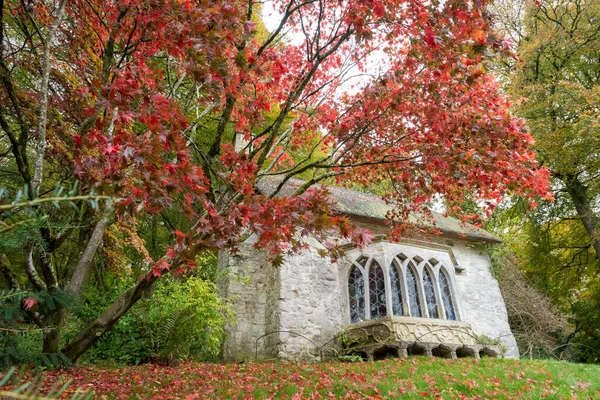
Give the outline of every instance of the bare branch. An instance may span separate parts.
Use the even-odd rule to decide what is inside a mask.
[[[32,250],[32,244],[27,244],[24,249],[24,258],[25,256],[24,264],[24,268],[29,280],[33,287],[37,290],[42,290],[46,289],[46,286],[39,276],[35,268],[33,263]]]

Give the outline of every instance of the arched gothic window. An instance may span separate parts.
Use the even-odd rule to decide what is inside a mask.
[[[382,266],[378,261],[371,257],[361,256],[351,266],[348,277],[348,295],[351,323],[357,323],[368,318],[375,319],[391,316],[401,316],[439,318],[454,320],[458,319],[455,300],[453,296],[452,285],[448,271],[440,262],[433,258],[427,261],[418,256],[408,257],[403,254],[398,254],[390,264]]]
[[[391,292],[392,308],[392,314],[395,316],[403,316],[404,314],[403,310],[402,291],[402,286],[397,266],[395,262],[390,265],[389,272],[390,285],[392,293]]]
[[[434,283],[432,276],[428,267],[424,267],[423,281],[424,293],[426,301],[428,313],[430,318],[439,318],[437,303],[435,294]]]
[[[422,317],[421,311],[420,302],[417,283],[418,282],[416,273],[414,269],[413,263],[411,260],[406,271],[407,280],[408,296],[410,311],[410,315],[413,317]]]
[[[445,312],[447,320],[456,320],[456,315],[452,298],[450,287],[449,279],[444,268],[441,267],[439,275],[440,291]]]
[[[364,278],[362,273],[357,266],[353,266],[349,276],[348,287],[350,311],[351,322],[356,323],[365,319],[365,307]]]
[[[376,261],[372,261],[369,267],[369,286],[370,308],[370,318],[375,319],[382,318],[387,316],[386,298],[385,287],[385,280],[382,268]]]

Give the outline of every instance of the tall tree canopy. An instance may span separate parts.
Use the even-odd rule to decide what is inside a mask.
[[[401,223],[411,210],[425,208],[431,197],[442,195],[454,211],[466,197],[491,207],[507,193],[547,196],[547,172],[537,167],[524,123],[508,112],[509,103],[485,68],[486,57],[495,52],[505,52],[507,43],[491,32],[484,0],[466,1],[371,0],[367,1],[285,0],[273,2],[282,19],[274,32],[256,35],[258,2],[253,0],[55,1],[0,0],[0,91],[1,163],[8,171],[4,179],[13,189],[26,184],[29,197],[45,196],[57,182],[80,181],[80,192],[112,196],[99,213],[87,208],[83,213],[55,213],[24,240],[23,254],[11,254],[6,266],[27,275],[27,285],[48,293],[64,289],[79,295],[87,284],[91,263],[111,224],[117,224],[143,258],[144,277],[61,350],[74,361],[122,316],[163,273],[194,266],[194,256],[202,251],[231,247],[251,233],[258,235],[257,246],[267,248],[276,262],[285,254],[305,248],[307,234],[322,240],[333,252],[332,230],[360,245],[368,241],[368,234],[353,228],[347,219],[336,215],[325,188],[313,186],[328,179],[341,184],[386,183],[386,199],[398,206],[390,219]],[[184,216],[172,232],[172,244],[152,255],[137,234],[143,216],[177,210]],[[44,351],[58,351],[64,312],[60,307],[41,315],[30,302],[31,318],[46,329]],[[278,178],[282,186],[289,178],[301,175],[308,179],[295,195],[265,197],[255,190],[260,180]],[[281,34],[290,29],[302,37],[299,44],[283,43]],[[381,60],[376,71],[367,67],[376,58]],[[358,72],[365,77],[353,84],[350,77]]]
[[[588,234],[597,258],[600,258],[600,236],[597,231],[598,221],[593,209],[594,200],[597,195],[597,182],[600,171],[600,160],[598,156],[600,145],[600,130],[598,105],[600,98],[600,26],[597,21],[600,16],[600,5],[593,1],[579,0],[563,0],[556,2],[542,2],[538,4],[531,4],[525,17],[524,34],[519,47],[519,56],[523,61],[514,75],[511,87],[512,94],[526,98],[518,107],[519,113],[526,118],[534,136],[538,141],[536,147],[543,161],[568,195]]]

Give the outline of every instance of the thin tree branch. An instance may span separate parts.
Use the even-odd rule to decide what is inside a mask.
[[[43,41],[42,70],[42,74],[40,86],[40,103],[38,117],[38,131],[36,151],[36,156],[34,166],[34,175],[31,184],[33,197],[37,197],[43,176],[45,150],[47,145],[46,136],[48,101],[48,95],[49,81],[51,66],[50,62],[52,46],[57,29],[63,17],[66,0],[61,0],[55,12],[54,19],[45,39]]]

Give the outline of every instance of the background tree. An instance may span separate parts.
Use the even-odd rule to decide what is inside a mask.
[[[542,201],[535,213],[527,208],[522,201],[513,202],[512,207],[498,215],[499,230],[504,232],[505,241],[518,257],[520,266],[534,283],[570,316],[574,329],[564,340],[578,342],[600,348],[598,317],[600,313],[599,303],[600,241],[596,206],[599,193],[599,168],[598,151],[600,144],[599,118],[600,70],[600,6],[599,2],[580,0],[501,2],[494,9],[500,16],[498,26],[509,32],[518,46],[518,62],[511,60],[504,64],[509,92],[515,100],[515,113],[525,118],[534,138],[538,158],[552,175],[555,202]],[[598,357],[588,351],[582,351],[583,357]]]
[[[519,113],[526,118],[534,136],[538,141],[536,148],[542,160],[568,195],[588,234],[597,258],[600,258],[600,237],[596,231],[598,224],[592,205],[597,194],[596,184],[600,169],[597,151],[600,147],[598,112],[600,73],[600,27],[597,22],[600,15],[600,6],[593,1],[575,0],[563,1],[530,6],[525,21],[525,35],[519,46],[519,56],[523,61],[512,80],[511,93],[526,98],[519,106]]]
[[[467,195],[490,207],[509,192],[534,196],[547,194],[547,172],[537,168],[522,121],[510,116],[508,102],[482,64],[489,52],[506,51],[502,41],[491,33],[484,1],[419,2],[412,0],[335,1],[317,0],[274,2],[282,20],[273,33],[255,36],[257,1],[160,0],[156,1],[26,1],[0,0],[0,92],[3,163],[9,171],[4,177],[10,190],[25,186],[30,198],[42,197],[58,183],[81,182],[80,193],[112,196],[97,213],[87,207],[82,213],[56,212],[42,225],[29,227],[19,236],[24,251],[10,253],[7,267],[20,276],[20,283],[43,293],[82,296],[88,284],[99,248],[108,262],[116,261],[111,236],[137,252],[138,281],[123,293],[96,319],[79,331],[61,350],[74,361],[118,321],[164,273],[194,269],[196,254],[232,247],[251,234],[257,234],[257,246],[267,249],[276,264],[283,255],[305,249],[307,235],[320,239],[335,257],[338,237],[363,245],[370,235],[353,228],[347,219],[336,214],[325,188],[313,186],[330,178],[339,184],[389,183],[385,198],[398,207],[390,218],[398,227],[411,210],[427,210],[428,200],[441,194],[455,210]],[[58,352],[66,313],[59,301],[49,312],[29,308],[30,319],[45,329],[44,352]],[[293,196],[278,195],[286,180],[302,175],[308,179]],[[278,178],[279,187],[267,198],[255,189],[260,180]],[[304,38],[299,45],[281,43],[281,34],[291,28]],[[157,234],[169,237],[169,243],[158,246],[147,240]],[[373,56],[381,59],[377,72],[366,68]],[[157,216],[170,226],[157,233]],[[349,80],[356,71],[368,77],[359,82]]]

